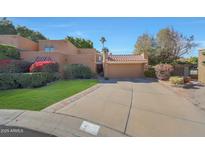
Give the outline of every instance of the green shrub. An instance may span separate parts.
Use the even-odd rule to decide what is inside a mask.
[[[60,73],[55,72],[57,73],[49,73],[45,72],[44,75],[45,77],[46,75],[46,81],[47,83],[57,80],[61,79],[61,77]]]
[[[147,77],[156,78],[155,69],[151,67],[149,67],[148,70],[147,69],[144,73],[144,76]]]
[[[91,70],[90,68],[84,65],[80,64],[74,64],[70,65],[65,65],[64,68],[64,78],[67,79],[77,78],[78,79],[88,79],[92,78],[96,76]]]
[[[24,73],[29,71],[29,68],[31,64],[31,62],[24,61],[20,60],[0,60],[0,73]]]
[[[16,63],[17,70],[16,68],[16,73],[24,73],[29,72],[29,67],[31,66],[32,62],[31,62],[20,60]]]
[[[0,89],[6,89],[21,88],[38,87],[43,86],[50,82],[60,79],[60,74],[58,73],[52,73],[41,72],[37,73],[0,73]]]
[[[1,43],[0,48],[0,59],[20,59],[20,53],[15,47],[7,45],[2,45]]]
[[[13,74],[11,75],[3,73],[0,73],[0,89],[9,89],[18,88],[18,84],[16,83],[15,76]]]
[[[56,63],[52,63],[54,64],[48,64],[43,66],[42,71],[43,72],[48,72],[52,73],[55,72],[59,72],[59,65]]]
[[[69,79],[73,78],[72,73],[72,65],[67,65],[69,64],[65,65],[64,64],[63,73],[64,79]]]
[[[105,80],[109,80],[109,78],[108,77],[104,77]]]
[[[184,84],[184,78],[179,76],[173,76],[169,78],[169,81],[173,84],[177,85]]]
[[[16,84],[18,84],[17,87],[20,88],[33,87],[31,86],[32,82],[32,75],[31,75],[27,73],[21,73],[17,74],[12,74],[14,76],[15,76]],[[7,74],[10,76],[12,75],[11,74]]]

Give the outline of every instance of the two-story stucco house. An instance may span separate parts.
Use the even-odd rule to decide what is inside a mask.
[[[56,61],[60,66],[60,70],[62,70],[64,64],[82,64],[86,65],[91,68],[91,70],[95,72],[96,70],[96,50],[94,49],[83,49],[75,47],[73,44],[68,41],[62,40],[39,40],[38,43],[32,41],[23,37],[16,35],[1,35],[0,38],[0,44],[6,44],[14,46],[18,49],[20,50],[21,59],[29,61],[44,60],[48,58],[49,59]]]
[[[93,72],[97,72],[97,68],[103,68],[105,76],[109,78],[129,78],[142,77],[144,74],[144,69],[147,62],[147,58],[143,55],[114,55],[107,53],[103,56],[102,54],[97,52],[96,49],[86,48],[78,48],[68,41],[64,40],[39,40],[38,42],[34,42],[30,40],[20,36],[16,35],[0,35],[0,44],[5,44],[14,46],[20,50],[21,59],[28,61],[47,60],[47,59],[55,61],[59,64],[61,72],[65,64],[82,64],[88,66]]]

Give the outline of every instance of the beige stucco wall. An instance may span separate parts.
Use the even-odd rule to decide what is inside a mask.
[[[78,53],[81,54],[96,54],[96,52],[97,54],[96,49],[92,48],[78,48]]]
[[[76,48],[73,44],[68,41],[62,40],[40,40],[39,43],[39,50],[42,51],[43,51],[45,47],[53,46],[55,51],[50,53],[50,54],[55,53],[63,54],[64,55],[63,58],[64,60],[63,64],[83,64],[89,67],[90,67],[93,72],[96,72],[96,50],[94,49],[84,49]],[[58,61],[56,62],[58,62],[62,64],[62,62]]]
[[[104,74],[105,72],[105,77],[114,78],[130,78],[143,77],[144,75],[144,64],[128,64],[124,63],[120,64],[113,64],[105,63],[105,67]]]
[[[31,61],[35,61],[36,58],[40,56],[41,57],[49,57],[59,63],[61,71],[63,69],[63,65],[66,64],[83,64],[91,68],[92,71],[96,72],[96,49],[86,49],[88,48],[82,49],[76,48],[73,44],[68,41],[62,40],[39,40],[39,43],[36,43],[30,40],[17,35],[0,35],[0,44],[6,44],[14,46],[22,50],[21,54],[21,58],[24,60]],[[54,47],[54,51],[50,52],[46,52],[44,51],[45,47]]]
[[[24,50],[33,51],[37,51],[38,49],[38,43],[32,41],[23,37],[16,35],[0,35],[0,44],[5,44],[9,45],[14,46],[19,49]]]
[[[63,65],[66,64],[83,64],[89,67],[94,72],[96,72],[96,55],[94,54],[78,54],[68,55],[60,53],[59,51],[49,52],[37,51],[39,52],[33,51],[29,51],[25,52],[21,52],[21,58],[24,60],[31,61],[35,61],[35,60],[38,56],[43,57],[49,57],[51,58],[58,63],[59,63],[60,67],[60,70],[63,70]]]
[[[205,64],[202,64],[203,61],[205,61],[205,55],[202,54],[202,52],[205,52],[205,49],[202,49],[200,50],[199,51],[198,66],[198,80],[204,83],[205,83]]]
[[[78,48],[76,48],[73,44],[68,41],[62,40],[39,40],[39,49],[40,51],[44,51],[44,48],[47,47],[54,47],[55,52],[56,51],[67,55],[72,54],[78,54]]]
[[[87,66],[90,67],[93,72],[96,72],[96,54],[74,54],[76,55],[71,55],[67,56],[67,63],[72,64],[82,64]]]

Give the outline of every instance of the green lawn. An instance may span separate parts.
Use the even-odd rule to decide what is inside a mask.
[[[88,88],[94,85],[99,81],[96,80],[67,80],[63,81],[58,81],[47,86],[39,88],[29,89],[22,89],[4,90],[0,90],[0,109],[16,109],[37,110],[41,110],[48,106],[75,94]]]

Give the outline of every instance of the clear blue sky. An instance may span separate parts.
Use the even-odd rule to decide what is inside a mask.
[[[155,36],[159,29],[172,26],[173,28],[187,36],[194,35],[196,43],[199,43],[199,48],[205,47],[205,18],[121,18],[117,17],[109,18],[70,18],[72,17],[64,18],[59,17],[55,18],[21,18],[17,18],[9,18],[16,25],[24,25],[32,29],[39,31],[43,34],[50,39],[64,39],[67,35],[86,38],[92,40],[94,43],[94,47],[99,50],[102,46],[99,41],[100,37],[103,36],[107,39],[105,46],[108,47],[113,54],[128,54],[132,53],[136,41],[139,35],[143,34],[145,32]],[[186,56],[197,56],[198,53],[197,48],[193,50],[192,54]]]

